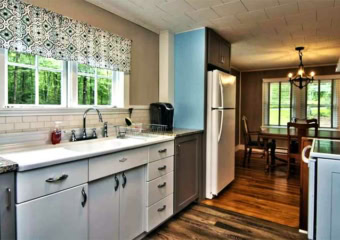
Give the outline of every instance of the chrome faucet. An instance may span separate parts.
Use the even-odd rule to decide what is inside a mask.
[[[92,110],[98,111],[97,112],[99,118],[99,122],[103,122],[102,115],[100,111],[96,108],[93,107],[88,109],[84,112],[83,119],[83,137],[84,139],[87,138],[86,129],[86,121],[87,113]]]

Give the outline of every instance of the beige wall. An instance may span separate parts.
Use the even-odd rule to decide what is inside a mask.
[[[25,2],[41,7],[45,8],[71,18],[88,23],[94,26],[122,36],[132,40],[132,67],[130,82],[130,105],[147,105],[158,100],[159,84],[159,35],[120,17],[93,5],[83,0],[25,0]]]

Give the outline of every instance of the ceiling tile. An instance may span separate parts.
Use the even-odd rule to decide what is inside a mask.
[[[220,25],[229,26],[235,24],[240,24],[241,22],[234,16],[228,16],[224,17],[216,19],[211,20],[212,23],[216,25]]]
[[[220,18],[219,17],[216,13],[216,12],[209,8],[204,8],[206,9],[201,9],[190,12],[187,12],[186,14],[193,19],[198,22],[214,19]]]
[[[223,3],[221,0],[186,0],[192,7],[196,9],[207,8],[215,5],[219,5]]]
[[[236,16],[240,21],[242,23],[257,22],[261,22],[267,20],[268,20],[268,18],[264,10],[262,9],[263,10],[258,10],[254,11],[246,12],[238,14]]]
[[[317,0],[319,1],[311,0],[302,0],[298,2],[299,10],[301,12],[320,9],[322,8],[325,8],[334,7],[334,0]]]
[[[172,15],[179,15],[184,13],[187,12],[195,10],[194,8],[185,1],[183,0],[172,0],[172,1],[160,4],[159,7],[164,11]]]
[[[285,17],[286,19],[287,24],[290,25],[300,24],[307,23],[315,23],[317,19],[316,10],[312,10],[310,11],[293,15],[289,15]]]
[[[242,2],[249,11],[259,10],[262,9],[279,5],[279,2],[276,0],[241,0]]]
[[[300,24],[296,24],[298,25],[289,25],[284,27],[276,28],[277,32],[281,34],[294,34],[296,32],[302,31],[303,29],[302,25]]]
[[[218,15],[222,17],[231,15],[235,15],[240,13],[247,12],[247,10],[241,2],[240,0],[236,0],[236,1],[229,2],[221,5],[214,6],[211,8],[216,11]]]
[[[280,17],[282,18],[277,18],[266,20],[268,21],[258,22],[259,26],[264,27],[278,27],[287,26],[286,22],[284,18],[285,17]]]
[[[267,14],[270,18],[279,18],[279,17],[291,15],[298,14],[299,12],[297,3],[288,3],[290,4],[286,4],[273,7],[267,8],[265,10]]]
[[[333,7],[317,9],[317,20],[320,21],[327,19],[334,18],[335,18],[340,15],[340,6],[336,6],[338,7]]]

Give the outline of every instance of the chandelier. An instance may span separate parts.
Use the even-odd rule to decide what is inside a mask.
[[[304,47],[296,47],[296,49],[295,50],[299,52],[299,56],[300,62],[297,74],[294,77],[292,72],[288,74],[289,82],[294,85],[300,89],[302,89],[314,80],[315,72],[310,72],[309,76],[307,76],[304,69],[303,60],[302,61],[303,56],[302,52],[304,49]]]

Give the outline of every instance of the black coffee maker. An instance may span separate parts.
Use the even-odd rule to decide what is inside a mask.
[[[171,103],[165,103],[157,102],[159,103],[154,103],[150,104],[151,124],[155,124],[166,125],[167,127],[167,131],[169,131],[173,130],[173,125],[174,109]]]

